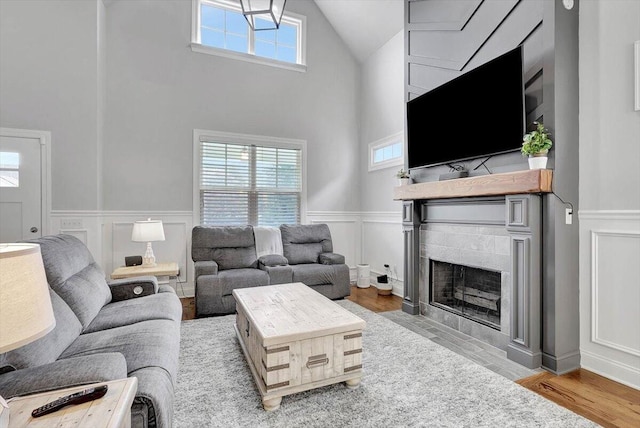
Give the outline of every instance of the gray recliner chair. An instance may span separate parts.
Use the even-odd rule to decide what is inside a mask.
[[[254,233],[251,226],[235,227],[231,226],[219,227],[196,226],[192,231],[192,258],[195,263],[195,293],[196,315],[201,316],[235,313],[235,301],[232,295],[233,289],[270,285],[269,275],[265,270],[259,269],[256,253]]]
[[[326,224],[315,224],[311,225],[280,225],[284,256],[287,260],[292,270],[292,282],[301,282],[331,299],[338,299],[350,295],[350,282],[349,269],[345,262],[344,256],[334,253],[332,240],[329,228]]]

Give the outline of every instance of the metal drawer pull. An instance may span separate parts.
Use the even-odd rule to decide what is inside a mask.
[[[305,366],[309,369],[315,366],[319,366],[328,364],[329,360],[329,358],[327,358],[326,354],[320,354],[322,355],[310,356]]]

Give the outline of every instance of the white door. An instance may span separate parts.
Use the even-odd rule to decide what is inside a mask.
[[[42,193],[41,138],[34,137],[7,136],[5,132],[0,137],[0,242],[14,242],[20,240],[40,237],[42,233]]]

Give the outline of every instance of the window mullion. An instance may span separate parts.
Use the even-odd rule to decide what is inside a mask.
[[[255,35],[254,31],[252,31],[250,26],[247,26],[248,38],[248,53],[252,55],[255,55]]]

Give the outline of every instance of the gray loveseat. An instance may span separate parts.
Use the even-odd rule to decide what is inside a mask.
[[[155,277],[140,277],[106,283],[104,274],[82,242],[70,235],[55,235],[29,241],[40,245],[56,321],[55,329],[42,338],[18,349],[0,355],[0,395],[9,398],[72,386],[136,376],[138,380],[138,389],[132,408],[132,427],[171,427],[173,414],[173,391],[177,373],[182,309],[179,299],[171,287],[158,285]]]
[[[280,225],[283,254],[270,254],[257,257],[254,232],[252,226],[196,226],[192,232],[192,257],[195,264],[195,293],[196,315],[201,316],[235,313],[235,301],[232,295],[233,289],[294,282],[302,282],[329,298],[334,299],[342,298],[350,294],[349,269],[343,256],[334,253],[330,231],[326,223],[312,225]]]

